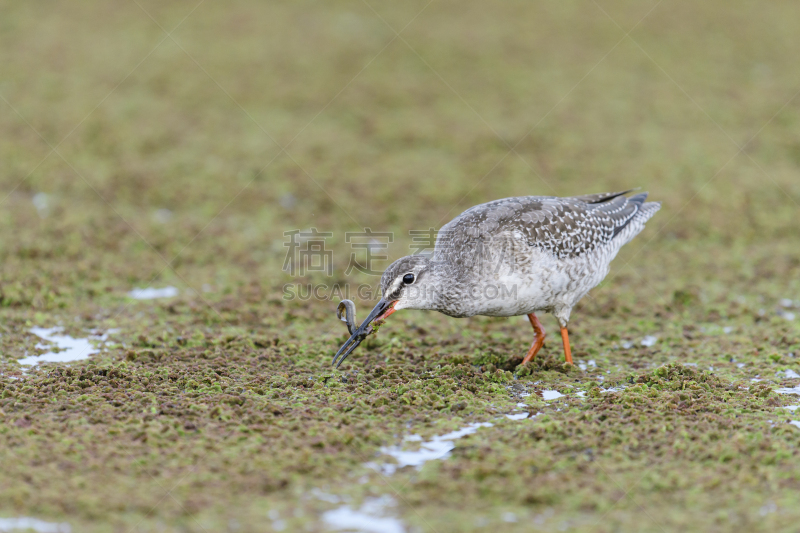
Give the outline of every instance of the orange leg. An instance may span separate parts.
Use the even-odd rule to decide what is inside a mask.
[[[565,361],[570,364],[573,364],[569,340],[567,327],[561,326],[561,333],[563,344],[565,356]]]
[[[532,360],[544,344],[545,336],[546,335],[543,327],[537,316],[533,313],[527,315],[533,328],[535,335],[535,339],[531,347],[528,351],[522,362],[524,364]]]

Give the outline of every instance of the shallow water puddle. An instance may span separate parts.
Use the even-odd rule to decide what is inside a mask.
[[[55,352],[47,352],[41,355],[32,355],[18,360],[18,364],[28,366],[35,365],[42,362],[71,362],[86,359],[92,354],[99,352],[101,350],[92,344],[89,338],[74,338],[68,335],[59,334],[63,328],[45,328],[33,327],[30,331],[39,337],[54,344],[61,351]],[[97,340],[102,341],[106,340],[107,334],[97,336]],[[37,344],[37,348],[45,349],[50,346],[42,344]]]
[[[143,300],[174,297],[178,295],[178,289],[172,286],[168,286],[160,289],[148,287],[149,288],[136,288],[126,294],[133,299]]]
[[[471,424],[459,430],[448,433],[444,435],[434,437],[430,440],[421,443],[419,450],[415,451],[402,450],[402,446],[381,447],[381,452],[392,457],[396,460],[396,464],[387,463],[380,465],[374,462],[366,463],[365,466],[375,469],[386,475],[391,475],[401,468],[408,466],[413,466],[419,469],[428,461],[446,458],[450,451],[456,447],[453,441],[476,432],[480,427],[493,427],[492,423],[485,422]],[[415,434],[405,437],[404,442],[418,442],[422,441],[421,436]]]
[[[717,325],[709,324],[711,325],[700,326],[700,331],[708,335],[718,335],[721,333],[725,334],[729,334],[733,332],[734,327],[730,326],[721,327]]]
[[[70,525],[66,523],[54,523],[28,517],[19,517],[15,518],[0,518],[0,532],[23,531],[34,531],[38,533],[70,533],[71,529]]]
[[[394,500],[386,495],[382,497],[369,499],[357,510],[352,509],[349,505],[344,505],[336,509],[323,513],[322,519],[329,529],[364,532],[369,533],[405,533],[404,524],[397,518],[382,516],[386,508],[394,504]]]
[[[787,378],[791,379],[800,378],[800,374],[799,374],[793,370],[789,369],[783,372],[786,378]]]
[[[800,385],[799,385],[792,388],[790,388],[786,387],[777,389],[776,392],[782,394],[796,394],[800,395]]]
[[[542,398],[547,401],[549,400],[553,400],[564,396],[564,395],[557,391],[553,390],[546,390],[542,391]]]
[[[651,347],[655,345],[658,341],[658,337],[653,335],[647,335],[638,342],[625,340],[621,342],[620,346],[624,349],[629,349],[633,347],[637,344],[646,347]]]
[[[790,421],[789,424],[796,426],[799,430],[800,428],[800,421],[794,420],[795,421]]]
[[[520,420],[527,419],[530,413],[524,412],[523,413],[507,414],[506,413],[505,417],[511,420]]]

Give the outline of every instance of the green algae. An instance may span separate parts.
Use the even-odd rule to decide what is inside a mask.
[[[366,341],[341,370],[330,369],[330,357],[346,335],[315,336],[318,321],[311,315],[300,328],[296,318],[283,317],[280,333],[256,320],[227,331],[206,325],[193,313],[173,313],[168,307],[192,306],[192,301],[136,304],[149,313],[116,316],[112,345],[85,363],[43,366],[24,376],[11,360],[4,362],[3,373],[20,379],[0,381],[4,477],[0,484],[7,511],[67,518],[88,528],[131,527],[140,520],[191,529],[223,527],[233,515],[241,528],[258,530],[258,517],[273,508],[291,516],[292,528],[316,527],[325,503],[301,496],[317,486],[357,500],[386,493],[398,500],[397,512],[408,524],[445,531],[475,528],[513,513],[517,520],[502,527],[525,529],[524,523],[567,524],[576,530],[688,528],[792,528],[800,431],[785,422],[793,416],[780,408],[797,400],[774,392],[776,386],[792,384],[780,375],[794,363],[800,332],[793,323],[757,320],[758,312],[735,301],[714,304],[721,314],[715,323],[732,324],[738,333],[723,334],[693,325],[709,312],[701,304],[688,309],[650,303],[604,317],[586,307],[624,296],[610,288],[576,313],[573,328],[576,363],[595,362],[584,370],[563,365],[560,343],[547,342],[541,355],[524,367],[518,365],[529,335],[522,321],[477,318],[462,322],[424,314],[387,321],[382,337]],[[410,431],[428,439],[477,421],[495,424],[459,440],[451,458],[384,478],[363,465],[375,460],[381,446],[395,445]],[[3,342],[30,345],[27,324],[9,313]],[[71,327],[75,335],[105,326],[93,315]],[[461,335],[460,324],[501,333],[488,342],[479,335]],[[621,343],[646,334],[659,334],[654,346]],[[520,402],[535,419],[505,420]],[[542,390],[559,390],[564,396],[547,402],[539,397]],[[424,334],[413,328],[415,318],[426,317]],[[770,501],[781,511],[759,514]]]

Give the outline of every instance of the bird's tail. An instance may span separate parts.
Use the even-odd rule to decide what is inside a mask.
[[[631,203],[637,204],[640,208],[633,220],[639,220],[642,224],[651,218],[661,207],[661,202],[645,202],[649,193],[645,192],[633,196],[628,199]]]
[[[648,194],[646,191],[628,198],[629,203],[637,206],[638,208],[636,213],[619,233],[623,244],[627,243],[643,230],[645,224],[661,207],[661,202],[646,202]]]

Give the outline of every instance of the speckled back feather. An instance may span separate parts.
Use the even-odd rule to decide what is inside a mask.
[[[647,193],[626,197],[627,191],[571,197],[534,196],[506,198],[475,206],[465,211],[441,229],[435,247],[434,258],[462,264],[470,260],[475,250],[501,236],[510,234],[525,241],[530,245],[547,251],[560,259],[579,257],[609,243],[641,212],[646,211],[649,215],[660,207],[659,203],[653,202],[645,204]]]

